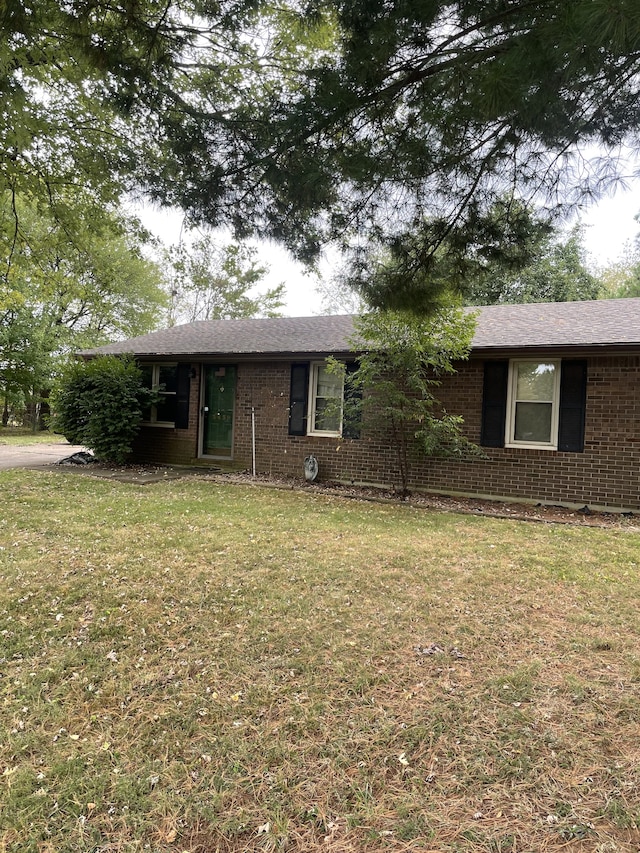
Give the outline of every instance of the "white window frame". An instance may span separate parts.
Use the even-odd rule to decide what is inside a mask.
[[[177,391],[159,391],[160,383],[159,378],[161,369],[169,367],[177,368],[177,362],[158,362],[153,364],[145,363],[140,366],[145,367],[151,367],[152,371],[151,389],[157,391],[161,394],[167,397],[172,396],[177,398]],[[150,408],[150,420],[143,421],[144,425],[170,428],[175,427],[175,421],[163,421],[158,419],[157,404],[152,404]]]
[[[318,383],[320,369],[328,367],[326,361],[310,362],[308,403],[307,424],[307,435],[312,435],[334,437],[340,437],[342,434],[342,427],[344,400],[344,375],[341,379],[340,406],[340,421],[338,430],[327,430],[317,429],[315,425],[315,419]]]
[[[557,450],[558,442],[559,409],[560,391],[561,360],[557,359],[512,359],[509,363],[505,448],[524,448]],[[549,442],[522,441],[515,438],[516,415],[518,366],[523,364],[536,365],[544,364],[553,365],[555,369],[554,374],[554,381],[553,396],[550,402],[552,406],[551,417],[550,438]]]

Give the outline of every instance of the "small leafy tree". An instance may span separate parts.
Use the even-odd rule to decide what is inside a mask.
[[[345,423],[352,427],[354,421],[361,420],[367,428],[385,431],[395,451],[398,469],[399,491],[403,496],[407,495],[411,453],[416,448],[429,457],[478,455],[481,451],[462,434],[463,417],[447,413],[434,394],[444,376],[455,372],[454,362],[468,358],[475,321],[474,316],[457,307],[445,307],[426,317],[400,312],[372,312],[356,320],[356,338],[352,343],[362,354],[358,357],[356,369],[345,375]]]
[[[124,462],[131,451],[132,443],[139,430],[143,410],[153,402],[154,393],[142,385],[142,373],[132,359],[113,356],[101,356],[88,362],[82,361],[71,363],[60,379],[54,397],[54,411],[53,426],[56,431],[62,433],[71,443],[84,445],[93,451],[98,459],[119,464]]]

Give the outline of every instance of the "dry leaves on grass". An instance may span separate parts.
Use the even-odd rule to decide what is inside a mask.
[[[163,853],[272,850],[392,851],[437,849],[441,853],[495,853],[499,851],[636,851],[640,821],[640,703],[639,552],[633,532],[552,525],[530,525],[305,492],[241,487],[197,478],[152,484],[142,490],[132,484],[20,472],[5,477],[15,499],[5,510],[6,548],[1,553],[2,699],[8,735],[0,746],[3,772],[1,845],[10,853],[39,853],[49,845],[58,853],[149,848]]]

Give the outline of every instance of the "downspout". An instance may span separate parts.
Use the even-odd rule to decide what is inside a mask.
[[[254,479],[256,476],[256,440],[255,417],[255,407],[252,405],[251,412],[252,438],[252,475]]]

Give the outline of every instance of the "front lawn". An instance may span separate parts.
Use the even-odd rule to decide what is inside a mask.
[[[61,444],[68,443],[62,435],[48,431],[34,431],[30,429],[15,427],[4,427],[0,426],[0,446],[6,445],[17,446],[46,443],[48,444],[52,443]]]
[[[640,849],[640,534],[632,530],[605,530],[487,519],[296,492],[227,485],[205,477],[135,486],[67,472],[1,472],[0,549],[0,694],[5,736],[0,744],[0,850],[14,853],[282,851],[595,851],[628,851]]]

